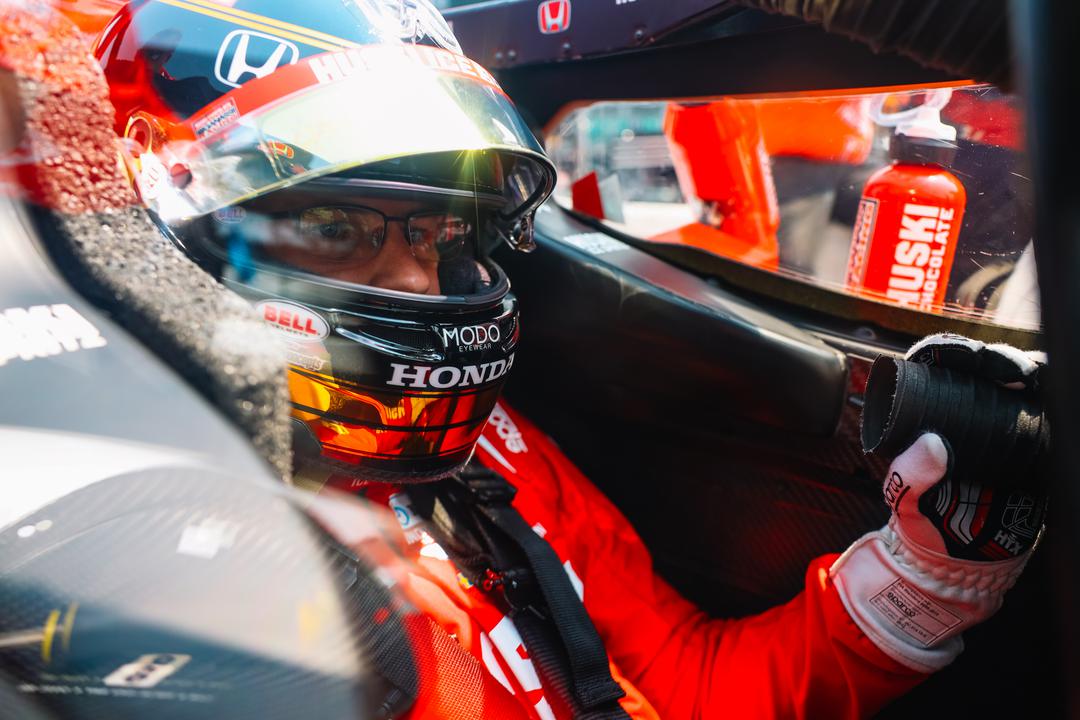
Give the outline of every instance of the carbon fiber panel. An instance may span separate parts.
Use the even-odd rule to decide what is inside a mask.
[[[840,551],[864,532],[883,525],[889,514],[879,495],[883,463],[862,453],[858,441],[858,408],[848,403],[835,437],[823,440],[755,431],[721,433],[702,428],[692,433],[669,418],[652,423],[627,422],[582,412],[582,407],[563,408],[544,400],[551,394],[532,392],[511,380],[512,401],[552,434],[563,449],[627,516],[651,549],[658,571],[688,597],[715,615],[739,615],[768,608],[793,596],[801,587],[807,563],[821,554]]]

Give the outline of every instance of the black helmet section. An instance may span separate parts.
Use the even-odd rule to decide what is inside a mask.
[[[287,491],[207,471],[156,469],[112,477],[69,494],[0,532],[0,676],[8,676],[26,699],[63,718],[311,718],[380,717],[388,708],[396,718],[417,695],[417,672],[407,624],[408,604],[387,581],[405,571],[382,568],[391,553],[366,544],[344,552],[338,540],[321,529],[322,518]],[[378,511],[357,506],[348,509],[364,516]],[[368,520],[368,529],[394,520]]]

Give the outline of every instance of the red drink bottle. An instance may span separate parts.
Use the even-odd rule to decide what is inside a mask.
[[[903,115],[889,146],[893,162],[870,177],[863,192],[854,228],[846,276],[846,287],[867,296],[922,310],[939,310],[943,305],[966,202],[966,190],[958,178],[946,169],[956,154],[956,129],[940,121],[940,107],[946,104],[935,99]]]

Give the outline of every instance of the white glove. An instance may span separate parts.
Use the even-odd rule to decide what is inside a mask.
[[[857,540],[829,570],[844,605],[858,626],[882,651],[904,665],[920,672],[933,672],[950,663],[963,650],[961,631],[990,617],[1000,607],[1006,591],[1015,583],[1040,535],[1046,502],[1038,490],[994,493],[994,489],[947,479],[950,463],[948,446],[937,434],[925,433],[891,463],[882,492],[892,511],[888,525]],[[942,365],[988,377],[1008,387],[1032,388],[1042,367],[1039,359],[1008,346],[990,345],[953,335],[929,337],[913,346],[907,358],[920,362]]]

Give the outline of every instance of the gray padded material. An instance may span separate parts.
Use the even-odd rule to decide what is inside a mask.
[[[250,306],[191,262],[160,233],[142,207],[136,206],[132,191],[117,162],[117,140],[112,126],[113,114],[103,78],[81,34],[35,24],[32,17],[26,19],[19,42],[40,43],[44,63],[14,68],[26,119],[25,143],[37,161],[20,168],[21,180],[35,222],[49,254],[69,283],[172,367],[248,435],[260,453],[282,477],[288,478],[291,459],[288,392],[285,376],[286,361],[283,349]]]

